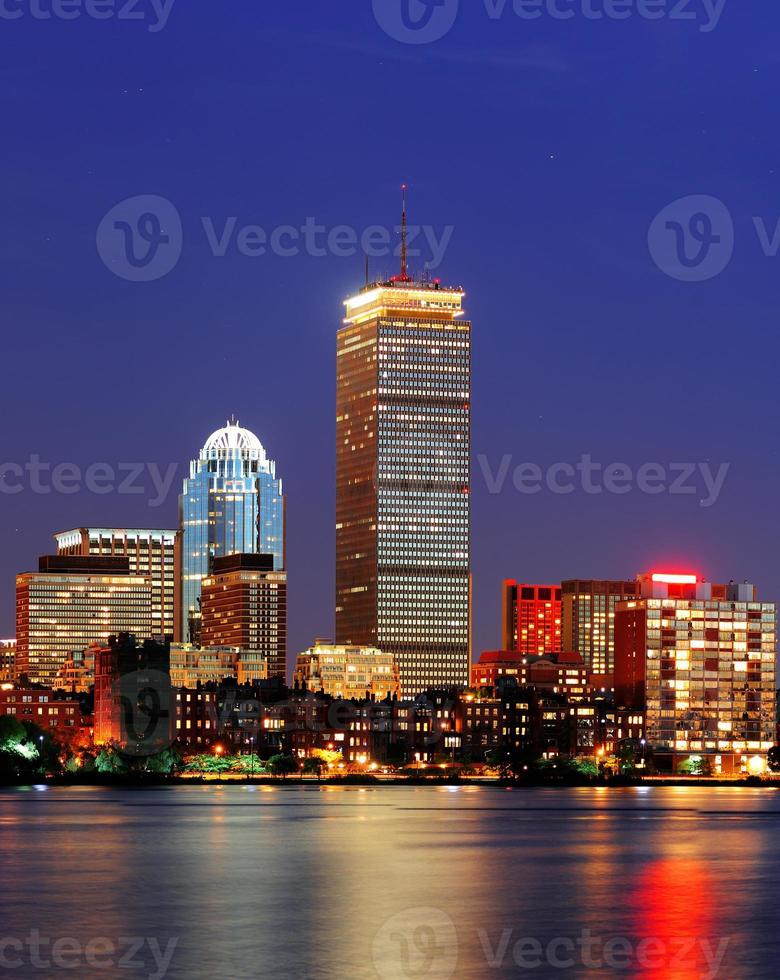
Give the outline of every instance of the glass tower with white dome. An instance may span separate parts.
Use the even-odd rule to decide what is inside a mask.
[[[196,460],[191,461],[189,478],[185,479],[180,499],[181,557],[182,580],[180,639],[197,643],[202,580],[209,575],[211,560],[233,554],[268,554],[273,556],[275,571],[285,570],[285,501],[281,480],[276,477],[275,463],[270,460],[256,435],[235,421],[231,421],[211,435]]]

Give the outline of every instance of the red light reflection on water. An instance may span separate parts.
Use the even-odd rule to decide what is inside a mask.
[[[641,875],[629,900],[635,917],[636,955],[636,977],[672,977],[676,980],[691,980],[718,975],[727,946],[715,904],[716,886],[704,863],[691,858],[666,858],[651,863]]]

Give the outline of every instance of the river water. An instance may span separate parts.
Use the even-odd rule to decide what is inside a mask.
[[[739,788],[503,789],[488,787],[252,787],[208,785],[131,791],[90,788],[34,788],[0,791],[2,886],[0,893],[0,974],[12,976],[163,977],[441,978],[603,976],[698,978],[776,977],[780,971],[780,797],[776,790]]]

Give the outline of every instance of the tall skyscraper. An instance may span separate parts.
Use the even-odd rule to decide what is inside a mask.
[[[234,554],[272,554],[275,571],[285,570],[285,501],[281,480],[276,477],[275,463],[269,459],[258,437],[233,420],[208,439],[198,458],[191,463],[189,478],[185,480],[180,501],[180,525],[182,532],[182,595],[179,640],[195,642],[199,641],[200,605],[202,582],[210,573],[212,559]]]
[[[562,642],[564,651],[579,653],[591,673],[610,676],[614,671],[615,636],[614,632],[616,603],[639,595],[639,587],[636,581],[570,580],[562,583]]]
[[[38,572],[18,575],[16,581],[17,673],[26,675],[30,681],[52,687],[56,685],[58,672],[73,651],[83,651],[93,643],[107,643],[109,637],[124,631],[144,639],[150,635],[151,583],[149,577],[131,574],[128,557],[66,556],[45,556],[40,559]]]
[[[131,574],[147,576],[151,579],[151,636],[173,639],[176,627],[176,609],[175,602],[178,576],[176,543],[178,532],[174,530],[80,528],[54,535],[59,555],[86,556],[115,556],[128,557]]]
[[[425,688],[468,684],[470,661],[470,490],[471,324],[463,319],[463,290],[431,282],[414,282],[407,272],[404,246],[401,276],[369,285],[346,301],[346,318],[337,339],[336,644],[370,646],[395,655],[405,696],[412,696]]]
[[[519,584],[511,579],[503,582],[502,595],[502,644],[505,651],[514,650],[527,655],[533,655],[560,652],[562,635],[561,626],[561,587],[557,585],[547,585]]]
[[[273,555],[242,555],[237,554],[213,559],[211,573],[202,583],[202,622],[201,641],[205,647],[232,647],[261,653],[267,662],[269,676],[286,678],[287,650],[287,576],[285,571],[273,571]]]
[[[765,753],[775,744],[776,724],[775,720],[777,627],[775,603],[758,602],[755,587],[748,584],[716,585],[700,581],[696,575],[654,573],[640,577],[638,597],[617,604],[615,692],[617,706],[644,713],[645,735],[660,769],[676,770],[682,761],[707,759],[716,773],[763,771]]]

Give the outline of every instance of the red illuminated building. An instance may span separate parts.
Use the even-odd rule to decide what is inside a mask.
[[[511,579],[503,582],[502,603],[502,642],[505,650],[515,650],[521,653],[538,655],[559,652],[561,648],[561,585],[519,584]]]

